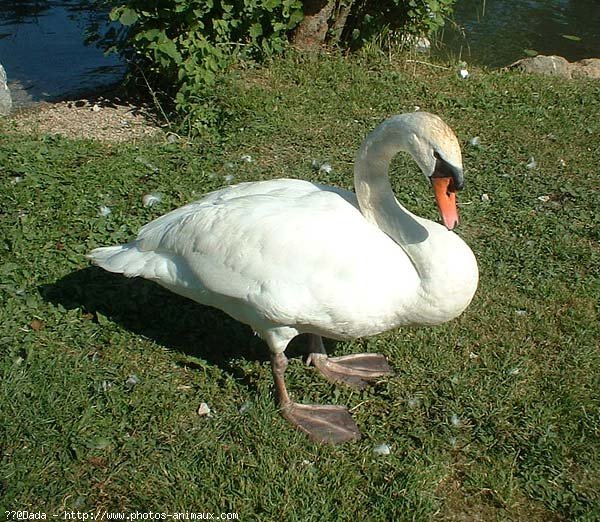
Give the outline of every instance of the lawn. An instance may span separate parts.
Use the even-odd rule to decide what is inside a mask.
[[[63,516],[64,511],[236,512],[241,520],[529,520],[533,521],[600,520],[600,181],[600,86],[594,81],[572,81],[475,70],[463,81],[452,67],[445,69],[372,55],[303,57],[292,55],[268,66],[234,72],[214,89],[219,122],[199,138],[114,144],[11,132],[11,122],[0,122],[0,297],[0,380],[1,510],[28,510]],[[227,183],[287,176],[351,187],[353,156],[365,134],[390,114],[415,110],[415,106],[440,115],[454,128],[463,146],[466,188],[459,196],[462,224],[457,231],[475,251],[482,275],[475,301],[459,319],[441,327],[393,331],[373,338],[326,344],[331,353],[385,352],[396,374],[361,392],[331,385],[302,364],[303,339],[297,340],[287,377],[291,395],[300,402],[348,404],[364,435],[362,441],[337,447],[313,444],[279,417],[275,403],[266,347],[247,327],[214,310],[180,298],[147,281],[126,279],[90,266],[84,255],[96,246],[128,241],[145,222]],[[396,159],[391,179],[398,199],[420,215],[437,218],[431,191],[408,158]],[[161,202],[147,208],[141,199],[148,193],[161,193]],[[374,445],[388,443],[390,455],[374,455]],[[196,414],[202,402],[209,404],[210,417]],[[328,161],[332,172],[314,167]]]

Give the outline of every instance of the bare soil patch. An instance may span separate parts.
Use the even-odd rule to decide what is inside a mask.
[[[159,137],[163,132],[160,124],[148,105],[139,105],[111,94],[83,97],[79,99],[59,101],[54,103],[44,102],[20,110],[10,117],[15,131],[21,132],[47,134],[56,134],[75,139],[91,139],[114,142],[133,142],[151,137]]]

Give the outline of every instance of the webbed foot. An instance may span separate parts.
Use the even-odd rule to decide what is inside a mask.
[[[330,358],[325,353],[313,353],[309,355],[307,362],[314,365],[324,377],[333,382],[341,382],[354,388],[361,389],[365,387],[371,382],[380,377],[393,374],[393,370],[389,365],[385,356],[378,354],[364,353]]]
[[[272,369],[277,397],[282,415],[296,427],[307,434],[313,441],[337,444],[353,440],[359,440],[361,435],[355,422],[346,408],[342,406],[326,405],[304,405],[293,402],[289,396],[285,384],[284,375],[287,364],[287,359],[283,353],[271,353],[271,359]]]
[[[299,429],[307,434],[311,440],[316,442],[337,444],[360,439],[361,435],[355,422],[346,408],[342,406],[324,405],[307,405],[290,402],[281,407],[282,415]]]

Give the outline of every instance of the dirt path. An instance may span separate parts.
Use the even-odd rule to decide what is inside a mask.
[[[85,97],[81,99],[62,101],[53,103],[43,102],[17,112],[9,117],[9,121],[16,131],[46,134],[59,134],[69,138],[95,139],[104,141],[119,142],[133,142],[152,136],[159,137],[163,132],[149,108],[144,106],[140,107],[111,94]]]

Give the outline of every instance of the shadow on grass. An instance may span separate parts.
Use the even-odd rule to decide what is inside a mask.
[[[268,346],[247,326],[231,318],[220,310],[202,305],[173,293],[152,282],[139,278],[130,279],[118,274],[109,273],[97,267],[92,266],[69,274],[54,283],[40,287],[40,292],[45,300],[68,309],[81,308],[84,312],[93,314],[96,321],[99,313],[132,332],[148,338],[169,349],[202,359],[229,372],[237,373],[230,362],[239,358],[263,362],[269,360]],[[294,340],[286,352],[290,358],[305,353],[305,342]],[[189,367],[194,363],[185,362]]]

